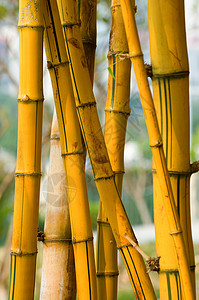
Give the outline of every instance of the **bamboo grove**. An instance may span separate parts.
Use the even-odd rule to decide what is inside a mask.
[[[118,287],[118,251],[120,254],[129,276],[135,298],[148,300],[157,299],[147,267],[152,272],[158,272],[159,278],[160,299],[178,299],[189,300],[196,299],[195,284],[195,267],[190,214],[190,177],[193,171],[190,164],[189,73],[185,26],[184,5],[182,0],[170,1],[150,0],[148,4],[149,33],[151,60],[151,68],[145,65],[135,19],[137,8],[133,0],[112,0],[110,8],[111,18],[108,59],[109,68],[104,135],[100,123],[93,91],[96,41],[96,0],[19,0],[19,21],[20,73],[18,103],[18,138],[17,161],[15,177],[15,195],[13,233],[11,253],[9,300],[34,300],[37,248],[37,239],[43,242],[43,256],[40,300],[49,299],[116,300]],[[122,189],[124,172],[124,151],[127,123],[130,113],[130,94],[131,68],[134,71],[144,114],[153,158],[153,199],[157,257],[151,259],[140,248],[122,201]],[[39,197],[40,191],[41,166],[43,95],[43,43],[44,43],[48,69],[52,84],[55,106],[50,139],[50,165],[48,175],[48,188],[56,180],[58,197],[55,205],[49,192],[47,200],[44,233],[38,232]],[[88,155],[94,180],[99,194],[99,211],[97,221],[97,239],[95,248],[92,230],[85,171],[86,155]],[[149,74],[152,79],[152,92],[147,78]]]

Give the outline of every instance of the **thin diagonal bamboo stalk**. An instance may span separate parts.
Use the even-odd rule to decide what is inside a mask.
[[[121,4],[123,16],[127,37],[129,48],[129,53],[132,61],[141,99],[146,121],[149,136],[149,140],[153,155],[154,162],[156,169],[163,198],[163,206],[168,219],[169,234],[172,236],[175,247],[176,254],[178,258],[178,265],[185,297],[185,299],[194,299],[194,291],[191,279],[190,271],[188,265],[187,255],[180,222],[175,204],[170,180],[166,164],[166,161],[163,150],[163,145],[155,110],[147,78],[145,67],[136,25],[135,18],[135,8],[130,0],[122,0]]]
[[[130,79],[131,63],[128,54],[128,45],[125,36],[125,31],[123,23],[120,1],[116,0],[112,0],[111,13],[112,18],[111,25],[111,30],[109,44],[109,52],[108,56],[109,64],[109,68],[111,68],[112,74],[109,73],[109,79],[106,108],[105,131],[104,136],[113,172],[115,173],[115,181],[120,197],[122,193],[122,184],[124,172],[124,150],[127,120],[130,113],[129,103],[130,99]],[[117,249],[115,240],[109,223],[101,201],[100,199],[100,206],[98,218],[97,260],[97,266],[98,298],[113,300],[117,299],[117,278],[118,274],[117,255]]]
[[[72,86],[70,79],[69,63],[67,57],[56,1],[46,1],[45,17],[46,37],[45,43],[49,70],[53,87],[56,108],[58,119],[60,135],[61,149],[66,175],[66,182],[68,193],[69,206],[72,234],[75,262],[78,299],[97,299],[96,279],[92,231],[89,210],[88,198],[86,186],[85,167],[85,155],[81,133],[75,109],[74,98]]]
[[[51,133],[50,156],[50,165],[48,173],[48,184],[47,195],[46,210],[44,234],[43,255],[42,273],[41,286],[40,299],[46,300],[53,299],[65,299],[72,300],[76,299],[76,288],[75,271],[73,250],[71,232],[66,182],[63,161],[61,156],[60,141],[56,112],[54,112]]]
[[[149,25],[151,56],[153,73],[153,97],[163,140],[164,150],[175,201],[182,227],[189,267],[192,272],[192,280],[193,286],[195,286],[193,242],[192,241],[190,215],[190,135],[189,112],[189,81],[188,77],[189,73],[188,58],[186,46],[186,39],[184,13],[184,2],[177,0],[174,5],[164,1],[157,1],[153,0],[149,2]],[[154,186],[154,217],[157,243],[156,244],[158,256],[161,256],[159,277],[160,287],[160,298],[166,298],[168,294],[175,299],[185,299],[182,290],[177,261],[172,239],[167,233],[169,231],[166,214],[160,213],[162,209],[161,193],[155,169],[153,174]]]
[[[19,5],[19,32],[20,54],[20,77],[18,99],[18,137],[17,160],[15,179],[15,197],[14,210],[13,233],[11,253],[11,273],[9,299],[16,300],[34,299],[34,291],[37,245],[37,234],[38,220],[41,167],[42,120],[43,104],[43,63],[42,59],[43,43],[43,10],[42,1],[38,0],[31,2],[20,0]]]
[[[65,39],[74,83],[76,87],[76,103],[77,111],[85,143],[88,153],[95,182],[113,231],[118,247],[119,247],[128,271],[134,291],[138,299],[156,299],[148,274],[146,272],[146,267],[142,258],[138,252],[128,243],[124,236],[125,233],[136,242],[137,242],[119,195],[115,182],[114,177],[109,160],[96,108],[96,103],[94,97],[87,67],[85,63],[85,58],[75,4],[70,1],[58,1]]]

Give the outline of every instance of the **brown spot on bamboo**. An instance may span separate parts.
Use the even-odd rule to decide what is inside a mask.
[[[80,44],[78,40],[74,38],[70,38],[69,40],[68,38],[68,42],[74,46],[75,48],[80,49],[81,49]]]
[[[82,55],[81,58],[81,62],[83,67],[86,68],[87,67],[87,63],[86,59],[84,55]]]

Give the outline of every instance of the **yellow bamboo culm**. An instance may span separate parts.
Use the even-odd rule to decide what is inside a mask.
[[[15,197],[14,210],[13,233],[11,252],[11,268],[10,283],[9,300],[34,300],[35,271],[36,267],[37,243],[38,215],[39,207],[40,180],[41,172],[41,152],[42,130],[43,96],[43,26],[43,1],[39,0],[27,3],[25,0],[19,0],[19,21],[18,26],[19,30],[20,58],[20,71],[19,82],[18,105],[18,137],[17,160],[15,179]]]
[[[78,12],[81,25],[80,30],[81,28],[81,33],[86,59],[90,75],[91,81],[93,84],[94,72],[95,53],[96,45],[96,16],[97,0],[78,0]]]
[[[59,130],[56,113],[55,111],[54,113],[51,132],[50,155],[50,165],[48,173],[48,183],[46,203],[46,209],[45,224],[43,242],[43,256],[42,273],[40,297],[41,300],[59,299],[61,300],[65,299],[76,300],[76,288],[75,271],[73,250],[71,232],[70,220],[66,184],[65,174],[63,162],[61,155]]]
[[[125,233],[137,243],[135,236],[116,187],[113,171],[112,171],[101,128],[96,108],[96,104],[92,89],[92,85],[90,80],[85,57],[78,20],[75,3],[67,0],[60,1],[58,3],[63,29],[70,65],[72,75],[72,79],[76,88],[76,95],[75,99],[77,111],[85,143],[90,161],[94,179],[101,199],[108,218],[110,222],[115,239],[124,260],[135,294],[138,299],[156,299],[154,291],[149,277],[146,271],[146,267],[142,257],[132,245],[131,246],[124,236]]]
[[[75,110],[74,94],[70,77],[69,63],[66,52],[59,15],[56,2],[52,0],[46,2],[44,14],[44,22],[46,30],[45,41],[46,52],[48,63],[48,67],[50,74],[53,87],[54,96],[59,126],[61,147],[61,152],[64,164],[66,176],[66,182],[72,233],[72,239],[75,261],[77,289],[78,299],[97,299],[96,276],[94,256],[93,239],[89,209],[88,198],[86,186],[85,167],[85,152],[82,142],[82,138],[76,111]]]
[[[185,245],[182,233],[182,230],[174,199],[170,180],[167,168],[166,161],[163,150],[163,145],[156,114],[149,86],[139,39],[135,19],[135,13],[136,9],[133,3],[129,0],[122,0],[121,4],[123,16],[127,37],[129,48],[129,53],[132,61],[140,95],[146,121],[149,136],[149,140],[152,151],[155,166],[161,190],[164,210],[167,217],[168,226],[169,230],[168,234],[170,234],[173,239],[175,247],[175,252],[178,259],[177,261],[185,299],[194,299],[195,295],[190,273]]]
[[[174,5],[165,1],[159,1],[153,0],[148,3],[149,15],[149,30],[151,55],[153,75],[153,96],[159,124],[161,131],[168,170],[174,195],[175,203],[180,218],[188,261],[191,272],[192,284],[195,288],[195,265],[191,230],[190,211],[190,132],[189,109],[189,71],[185,29],[184,10],[184,1],[177,0]],[[167,217],[162,208],[161,192],[157,176],[155,169],[153,174],[154,186],[154,218],[156,233],[156,245],[158,256],[161,256],[160,265],[159,281],[160,285],[160,299],[187,299],[184,294],[182,289],[176,255],[172,239],[172,237],[167,234],[169,230],[168,226]]]
[[[129,103],[130,99],[130,79],[131,63],[128,54],[128,46],[127,41],[125,38],[125,31],[123,23],[120,1],[116,0],[112,0],[111,13],[112,18],[111,27],[111,31],[109,43],[109,52],[108,57],[109,63],[109,67],[112,73],[109,73],[108,91],[107,96],[106,108],[105,131],[104,136],[113,172],[115,173],[115,181],[120,197],[122,193],[122,184],[124,172],[124,150],[127,120],[130,113]],[[100,200],[99,214],[97,224],[97,267],[98,299],[106,299],[113,300],[117,299],[117,283],[118,279],[117,248],[113,234],[101,201]]]

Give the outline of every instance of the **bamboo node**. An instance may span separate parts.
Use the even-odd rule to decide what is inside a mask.
[[[144,65],[146,70],[147,76],[150,78],[154,77],[153,76],[152,69],[152,65],[145,63]]]
[[[196,173],[199,171],[199,161],[197,161],[193,162],[190,166],[191,172],[191,174]]]
[[[169,170],[168,172],[170,176],[182,176],[187,177],[185,176],[190,176],[191,172],[176,171],[171,171]],[[157,173],[156,169],[152,169],[152,173]]]
[[[98,177],[100,178],[94,178],[94,181],[105,180],[112,179],[110,178],[114,177],[114,174],[110,176]]]
[[[84,153],[84,151],[77,151],[75,152],[69,152],[61,154],[62,157],[66,156],[79,155],[85,154]]]
[[[47,69],[50,70],[48,69],[53,69],[60,66],[69,65],[69,61],[61,62],[57,64],[53,64],[51,61],[47,61]]]
[[[154,271],[159,272],[160,270],[159,259],[160,261],[160,256],[156,257],[158,258],[151,258],[148,260],[147,261],[148,266],[147,267],[147,273],[152,272],[150,271]]]
[[[81,108],[84,107],[82,108],[89,106],[96,106],[96,102],[94,100],[93,102],[81,103],[81,104],[76,106],[76,108]]]
[[[153,78],[180,78],[178,79],[182,78],[190,76],[189,75],[189,70],[185,71],[183,71],[170,73],[164,74],[153,74]]]
[[[139,57],[143,57],[143,53],[138,54],[129,56],[130,59],[139,58]]]
[[[75,237],[73,237],[72,242],[72,244],[74,244],[86,242],[93,241],[94,238],[93,237],[89,237],[86,239],[81,240],[77,241]]]
[[[14,176],[16,177],[21,176],[42,176],[42,174],[37,172],[29,173],[22,173],[16,172]]]
[[[37,236],[37,240],[43,242],[45,237],[45,233],[38,228]]]
[[[51,239],[44,237],[44,240],[41,242],[48,243],[46,242],[57,243],[65,243],[72,244],[72,239],[67,239],[59,238],[55,238]]]
[[[159,272],[160,268],[159,265],[159,261],[160,257],[154,258],[149,257],[139,246],[135,241],[133,241],[125,232],[124,236],[130,243],[139,253],[140,254],[141,254],[144,259],[145,259],[148,266],[147,267],[147,273],[149,273],[151,271],[155,271]]]
[[[62,26],[68,28],[66,27],[71,28],[74,26],[81,26],[81,21],[80,21],[73,23],[68,23],[64,22],[63,21]]]
[[[44,100],[44,98],[34,99],[30,99],[28,95],[25,95],[21,98],[23,99],[18,99],[18,102],[28,103],[26,104],[30,103],[43,102]]]
[[[117,272],[99,272],[99,271],[96,273],[97,277],[114,277],[119,275],[119,274],[118,270]]]
[[[22,252],[22,250],[21,249],[17,249],[17,251],[16,252],[12,252],[11,250],[10,254],[14,256],[21,256],[19,257],[26,256],[32,256],[37,254],[37,251],[29,253],[27,252]]]
[[[115,113],[118,114],[122,114],[126,116],[128,118],[130,116],[130,112],[126,112],[117,110],[109,109],[105,109],[105,112]]]

